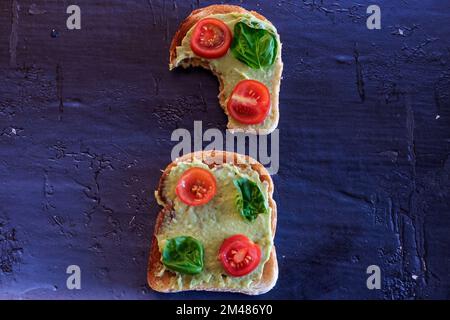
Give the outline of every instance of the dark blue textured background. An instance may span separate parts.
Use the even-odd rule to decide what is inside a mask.
[[[204,120],[204,128],[225,128],[226,119],[217,102],[218,82],[204,70],[167,71],[168,45],[181,20],[193,9],[215,1],[111,0],[98,1],[1,0],[0,5],[0,298],[116,298],[120,299],[247,298],[241,295],[207,293],[157,294],[146,286],[147,256],[158,206],[153,197],[161,171],[170,161],[171,131],[178,127],[192,129],[194,120]],[[277,286],[262,299],[380,299],[449,298],[450,166],[450,5],[448,1],[289,1],[229,1],[263,13],[277,26],[283,40],[285,69],[280,101],[281,170],[274,178],[279,214],[276,242],[279,258],[280,275]],[[67,5],[78,4],[82,11],[82,31],[68,31],[65,27]],[[65,268],[72,263],[82,268],[82,290],[67,291]],[[382,9],[382,30],[366,29],[366,7],[375,3]],[[382,290],[366,289],[366,267],[375,263],[382,269]],[[50,35],[53,28],[60,34],[54,39]]]

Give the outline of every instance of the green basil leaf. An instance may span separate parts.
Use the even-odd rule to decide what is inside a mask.
[[[194,238],[187,236],[181,236],[169,239],[166,243],[162,253],[162,263],[168,268],[174,271],[187,274],[198,274],[203,270],[204,264],[204,247],[199,241]]]
[[[249,221],[253,221],[257,218],[258,214],[264,214],[268,213],[268,210],[264,196],[262,192],[256,183],[248,179],[242,178],[233,181],[238,190],[239,194],[236,200],[236,204],[243,218]]]
[[[274,63],[277,55],[277,48],[278,46],[276,37],[273,33],[265,29],[261,29],[259,25],[254,23],[250,25],[244,22],[238,22],[234,28],[234,35],[231,50],[236,59],[237,59],[254,69],[259,69],[270,66]]]

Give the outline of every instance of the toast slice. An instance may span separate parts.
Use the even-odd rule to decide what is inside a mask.
[[[273,244],[273,239],[276,230],[277,216],[277,209],[275,201],[273,199],[273,192],[274,188],[272,180],[266,169],[262,165],[251,158],[234,153],[213,150],[193,153],[184,156],[171,163],[163,172],[158,188],[155,193],[158,203],[164,207],[158,215],[155,226],[149,257],[147,277],[149,286],[156,291],[166,293],[193,290],[197,291],[201,290],[227,292],[236,292],[251,295],[257,295],[265,293],[273,288],[276,283],[278,276],[278,266],[275,247]],[[268,258],[262,267],[261,276],[259,280],[246,287],[234,287],[220,286],[206,282],[193,286],[186,283],[176,283],[177,274],[164,267],[161,261],[161,254],[157,237],[161,230],[164,220],[175,216],[173,201],[167,198],[166,193],[164,189],[171,170],[181,163],[188,163],[193,161],[199,161],[209,166],[210,169],[226,164],[230,164],[244,170],[252,170],[256,172],[261,182],[267,185],[268,200],[268,204],[270,208],[270,226],[272,238],[271,240],[272,244]]]
[[[186,68],[191,67],[202,67],[211,71],[218,77],[220,94],[218,96],[220,104],[228,117],[228,127],[231,132],[239,131],[264,134],[269,134],[277,127],[279,119],[279,94],[283,68],[282,55],[281,57],[282,46],[278,32],[271,22],[259,13],[254,11],[249,11],[239,6],[233,5],[212,5],[207,7],[194,10],[181,24],[172,41],[170,48],[170,60],[169,69],[171,70],[179,66]],[[198,56],[190,50],[188,38],[197,22],[205,18],[212,18],[223,20],[231,20],[226,22],[234,36],[233,27],[236,21],[249,20],[259,24],[274,34],[277,42],[277,52],[274,64],[267,68],[255,70],[235,58],[229,58],[233,55],[230,49],[224,57],[217,59],[210,59],[202,58]],[[263,123],[248,125],[240,123],[234,119],[228,114],[227,107],[228,99],[238,81],[246,79],[251,79],[263,82],[269,90],[270,94],[270,111]],[[227,74],[224,74],[224,68],[217,67],[223,61],[233,61],[232,68],[225,68]]]

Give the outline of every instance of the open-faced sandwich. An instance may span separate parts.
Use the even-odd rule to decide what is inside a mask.
[[[273,184],[270,176],[264,167],[254,160],[238,154],[219,151],[205,151],[186,155],[173,162],[165,169],[155,195],[159,204],[164,207],[157,217],[148,266],[148,283],[154,290],[162,292],[177,292],[187,290],[200,290],[237,292],[254,295],[268,292],[275,284],[278,277],[278,266],[273,240],[276,227],[276,205],[273,199]]]
[[[209,69],[218,77],[220,85],[219,101],[229,119],[228,126],[229,130],[255,131],[263,134],[272,132],[278,126],[279,114],[279,93],[283,66],[281,54],[282,47],[279,35],[273,24],[260,14],[235,5],[212,5],[192,12],[182,23],[174,37],[170,49],[170,69],[180,66],[184,67],[199,66]]]

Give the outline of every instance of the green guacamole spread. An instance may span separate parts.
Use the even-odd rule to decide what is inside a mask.
[[[175,217],[167,215],[157,235],[159,250],[163,250],[166,240],[178,236],[190,236],[195,238],[203,244],[205,250],[204,269],[199,275],[188,275],[177,273],[172,286],[179,288],[203,285],[234,288],[245,288],[250,286],[261,279],[264,264],[269,259],[272,246],[271,209],[268,205],[268,184],[260,181],[258,173],[251,169],[240,169],[227,163],[210,170],[206,164],[195,159],[192,163],[180,163],[171,169],[166,181],[162,196],[174,204]],[[260,246],[262,253],[260,265],[251,273],[242,277],[233,277],[226,275],[220,262],[217,258],[219,249],[224,239],[236,234],[243,234]],[[189,206],[180,201],[175,192],[176,185],[182,174],[189,168],[194,166],[209,169],[216,178],[217,190],[215,197],[205,205],[199,206]],[[236,202],[239,192],[232,181],[241,177],[245,177],[257,183],[264,196],[269,211],[268,214],[259,214],[255,221],[249,222],[242,217],[236,206]],[[157,276],[162,276],[164,269],[158,272]]]

